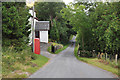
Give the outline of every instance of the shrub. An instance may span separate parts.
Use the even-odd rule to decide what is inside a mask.
[[[16,52],[15,48],[12,46],[10,47],[3,47],[2,50],[3,48],[2,53],[3,51],[2,58],[2,66],[3,66],[2,70],[3,76],[7,75],[8,73],[13,71],[17,69],[18,68],[16,68],[12,65],[15,65],[15,63],[21,63],[26,65],[30,64],[30,63],[26,61],[31,61],[33,58],[35,60],[37,57],[37,55],[33,54],[31,48],[32,47],[26,46],[27,47],[23,49],[25,50],[19,51]]]
[[[87,58],[92,57],[92,53],[88,51],[81,51],[80,54],[81,57],[89,57]]]

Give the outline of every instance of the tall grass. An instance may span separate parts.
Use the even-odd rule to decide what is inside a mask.
[[[3,52],[2,57],[2,75],[3,77],[7,77],[9,75],[16,78],[17,77],[27,77],[24,75],[20,76],[12,74],[12,72],[18,71],[20,70],[22,72],[27,71],[31,73],[35,72],[37,69],[38,69],[48,61],[48,58],[47,58],[43,56],[34,54],[32,51],[31,47],[29,46],[28,46],[24,49],[21,51],[16,51],[14,47],[13,46],[11,47],[3,47],[3,51],[1,52]],[[33,64],[38,65],[37,68],[32,67],[32,65],[35,65]],[[28,69],[30,70],[26,70],[26,68]]]

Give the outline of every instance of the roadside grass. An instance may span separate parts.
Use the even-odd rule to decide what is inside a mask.
[[[55,53],[51,52],[51,46],[48,47],[47,51],[53,54],[57,54],[66,49],[69,45],[70,44],[65,44],[67,45],[63,45],[63,48],[56,50]],[[57,43],[53,43],[54,46],[55,44],[58,45],[60,44]]]
[[[54,53],[57,54],[66,49],[69,45],[69,44],[65,45],[64,45],[62,49],[59,49]]]
[[[100,63],[98,59],[96,58],[90,58],[80,57],[77,59],[85,62],[96,66],[103,69],[111,72],[117,75],[118,75],[118,68],[115,68],[108,64],[108,65],[103,64],[105,63]]]
[[[2,77],[5,78],[26,78],[35,72],[44,65],[46,64],[44,63],[47,63],[49,59],[43,56],[35,54],[31,52],[31,48],[29,47],[28,47],[22,51],[20,52],[13,51],[15,50],[10,47],[9,48],[5,48],[5,50],[3,50],[2,61]]]
[[[120,74],[118,72],[118,68],[116,68],[116,67],[111,65],[110,62],[108,65],[108,62],[106,62],[101,59],[95,58],[91,58],[81,57],[77,56],[77,52],[78,48],[77,43],[74,50],[74,54],[77,59],[81,61],[85,62],[89,64],[91,64],[98,67],[113,73],[114,74],[119,75],[120,77]]]
[[[41,68],[44,64],[48,62],[49,59],[43,56],[39,55],[37,55],[37,59],[36,60],[32,60],[31,63],[32,63],[32,67],[27,68],[25,71],[32,73],[36,72],[37,70]]]
[[[66,49],[70,44],[70,41],[68,44],[64,44],[64,45],[53,42],[52,44],[53,46],[58,45],[62,45],[63,47],[63,48],[56,50],[55,53],[51,52],[51,46],[48,47],[47,51],[53,54],[57,54]],[[69,39],[70,40],[72,40],[73,36],[72,34]],[[48,40],[51,41],[51,39]]]

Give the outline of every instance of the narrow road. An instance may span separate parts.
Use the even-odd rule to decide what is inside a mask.
[[[40,43],[40,47],[41,51],[40,53],[41,55],[51,59],[51,58],[55,57],[55,54],[52,54],[47,51],[48,47],[52,44],[50,43]]]
[[[76,59],[76,57],[74,55],[74,50],[75,44],[71,45],[68,48],[61,52],[50,60],[49,63],[35,73],[28,78],[115,78],[116,76],[112,74],[112,73],[99,68],[88,64],[80,61]],[[75,35],[72,40],[73,41],[75,41]]]

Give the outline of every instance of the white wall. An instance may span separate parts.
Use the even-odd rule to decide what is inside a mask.
[[[48,43],[48,31],[40,31],[40,42],[43,42]]]
[[[48,43],[48,31],[40,31],[40,42],[43,42]],[[29,24],[31,24],[32,26],[33,22],[33,18],[31,16],[29,19]],[[29,45],[31,45],[32,41],[32,33],[30,33],[29,38],[30,39],[29,42],[30,42]],[[29,12],[32,16],[33,14],[33,12],[32,11],[34,10],[29,10]],[[34,28],[35,30],[35,25],[36,21],[39,21],[35,19],[34,20]],[[36,13],[34,11],[34,17],[36,17]],[[35,32],[34,35],[35,37]],[[30,30],[32,30],[31,28]]]
[[[32,41],[32,33],[30,33],[29,36],[29,45],[31,45]],[[33,18],[31,16],[28,20],[29,22],[29,24],[33,25]],[[33,10],[29,10],[29,12],[32,16],[33,14]],[[39,21],[35,19],[34,20],[34,28],[35,30],[35,25],[36,21]],[[34,17],[36,17],[36,13],[34,11]],[[34,32],[34,36],[35,38],[35,34]],[[31,28],[30,30],[32,30]]]

